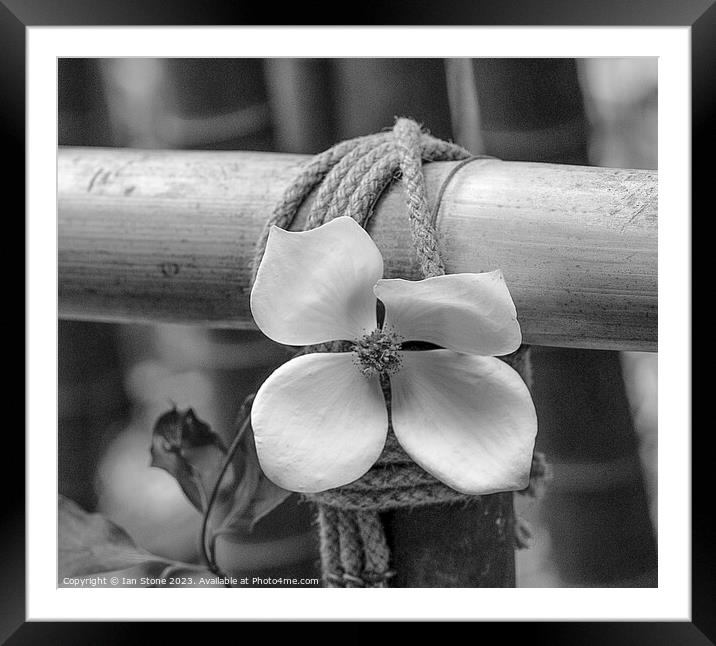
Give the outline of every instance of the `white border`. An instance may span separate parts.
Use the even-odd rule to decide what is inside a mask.
[[[261,28],[35,28],[28,28],[28,120],[27,319],[28,323],[27,470],[27,619],[136,619],[341,618],[634,619],[690,619],[690,242],[690,32],[689,28]],[[660,234],[659,419],[662,430],[659,440],[659,587],[654,589],[425,589],[357,591],[353,590],[297,589],[59,589],[55,587],[56,555],[56,367],[57,260],[55,214],[57,57],[157,56],[164,57],[367,56],[396,57],[415,56],[552,57],[659,56],[659,186]]]

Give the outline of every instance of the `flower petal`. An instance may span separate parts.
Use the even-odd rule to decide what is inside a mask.
[[[407,341],[426,341],[454,351],[483,355],[503,355],[515,351],[521,343],[521,330],[516,318],[516,310],[501,271],[475,274],[468,273],[439,276],[418,281],[408,281],[400,279],[379,280],[374,289],[376,296],[384,303],[386,310],[385,325],[390,326]]]
[[[277,342],[289,345],[309,345],[335,340],[352,340],[376,328],[376,301],[372,288],[383,272],[383,259],[377,247],[365,230],[350,217],[339,217],[315,229],[303,232],[289,232],[274,226],[269,235],[265,251],[251,294],[251,311],[258,326],[265,335]]]
[[[276,484],[288,490],[307,493],[322,491],[352,482],[369,470],[381,453],[387,436],[388,420],[385,402],[378,378],[365,378],[354,365],[352,353],[322,353],[304,355],[291,360],[276,370],[259,389],[252,407],[251,417],[259,461],[266,476]]]
[[[475,495],[522,489],[528,485],[537,424],[536,413],[527,387],[517,372],[500,359],[455,353],[444,349],[419,352],[404,352],[402,369],[391,377],[392,393],[392,422],[396,438],[413,460],[438,479],[458,491]]]

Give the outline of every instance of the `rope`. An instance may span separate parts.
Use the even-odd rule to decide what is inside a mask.
[[[323,182],[331,188],[322,195],[317,195],[315,206],[310,213],[306,228],[314,228],[339,215],[348,215],[339,209],[350,203],[352,216],[362,224],[385,187],[393,180],[396,173],[406,173],[403,163],[408,165],[407,181],[403,182],[409,195],[412,190],[422,191],[422,211],[411,210],[411,232],[422,237],[437,250],[437,238],[434,230],[426,232],[425,227],[432,229],[427,212],[421,158],[427,161],[456,161],[470,157],[470,153],[461,147],[435,138],[421,131],[416,123],[407,119],[398,119],[392,132],[385,132],[344,141],[312,158],[285,191],[259,236],[252,264],[252,284],[263,255],[270,230],[273,225],[286,229],[291,228],[300,207],[313,190]],[[364,163],[359,166],[365,171],[358,182],[358,172],[353,170],[353,165],[367,157],[364,162],[374,161],[372,165]],[[374,149],[385,143],[389,144],[378,155]],[[420,260],[424,245],[415,246]],[[419,146],[411,155],[408,146]],[[349,161],[341,163],[347,155],[351,156]],[[328,212],[334,202],[336,206],[330,212],[331,218]],[[370,205],[368,209],[363,208],[367,200]]]
[[[424,177],[422,170],[422,161],[419,144],[421,133],[416,123],[407,119],[400,119],[396,122],[394,133],[399,156],[399,164],[402,175],[402,182],[405,188],[407,209],[413,244],[417,254],[422,274],[426,278],[443,275],[445,270],[438,248],[437,234],[430,221],[430,213],[427,201]]]
[[[420,269],[425,278],[444,275],[445,267],[441,258],[435,223],[442,196],[449,182],[464,165],[478,158],[459,146],[435,138],[421,131],[420,126],[412,120],[399,118],[392,131],[342,142],[309,161],[285,192],[258,240],[252,268],[254,280],[264,252],[271,225],[287,229],[291,227],[302,204],[312,192],[317,191],[306,222],[306,229],[314,228],[341,215],[348,215],[365,227],[371,216],[375,205],[387,187],[399,177],[404,188],[411,236]],[[398,443],[390,425],[384,450],[373,468],[357,481],[335,489],[304,496],[317,504],[323,578],[325,587],[386,587],[394,573],[390,568],[390,553],[379,513],[396,509],[442,503],[465,503],[476,498],[456,491],[434,478],[413,462]],[[422,166],[424,161],[461,161],[447,176],[441,187],[433,210],[429,209]],[[522,346],[517,352],[503,358],[528,380],[528,347]],[[340,344],[328,344],[304,349],[313,352],[340,350]],[[534,472],[545,472],[541,467]]]

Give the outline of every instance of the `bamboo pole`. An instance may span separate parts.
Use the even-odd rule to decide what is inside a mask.
[[[248,305],[249,265],[260,230],[305,157],[270,153],[161,151],[87,148],[60,148],[58,165],[59,267],[59,313],[62,318],[107,321],[194,323],[219,327],[252,328]],[[608,169],[548,164],[476,160],[460,170],[445,192],[437,221],[447,268],[452,273],[502,269],[516,304],[525,342],[557,346],[654,351],[657,347],[657,173],[652,171]],[[369,229],[386,259],[386,276],[420,278],[406,226],[403,190],[396,184],[380,200]],[[433,200],[453,163],[433,163],[425,166],[428,195]]]

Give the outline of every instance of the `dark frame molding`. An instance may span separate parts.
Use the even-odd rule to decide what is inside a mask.
[[[716,113],[716,7],[715,0],[601,0],[504,0],[497,2],[415,0],[409,3],[387,0],[350,7],[354,25],[503,25],[614,26],[691,26],[692,103],[692,201],[705,192],[706,181],[694,181],[709,170],[707,148],[713,128],[710,117]],[[154,0],[0,0],[0,39],[5,53],[0,68],[0,111],[6,160],[5,184],[15,195],[18,211],[25,208],[24,178],[25,158],[25,50],[26,26],[208,25],[271,25],[276,16],[276,6],[214,1],[173,0],[167,3]],[[692,622],[542,622],[486,623],[475,629],[482,640],[494,631],[498,639],[523,636],[532,643],[596,645],[677,644],[681,646],[716,644],[716,534],[707,512],[713,508],[712,490],[705,476],[712,470],[705,438],[708,427],[693,435],[692,570]],[[0,558],[3,583],[0,589],[0,642],[12,644],[107,644],[148,641],[146,623],[25,622],[25,499],[18,492],[18,476],[3,470],[6,492],[0,536]],[[341,13],[341,4],[311,4],[312,13],[303,4],[283,14],[289,25],[336,25]],[[24,438],[8,424],[4,438],[6,455],[24,454]],[[194,625],[182,624],[182,637],[192,639]],[[195,636],[206,639],[208,629],[199,626]],[[687,432],[691,429],[667,429],[671,432]],[[360,639],[360,626],[353,635]],[[24,241],[24,225],[19,233]]]

